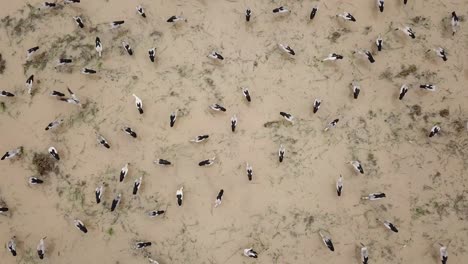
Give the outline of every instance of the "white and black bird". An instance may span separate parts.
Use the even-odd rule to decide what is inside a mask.
[[[320,109],[322,102],[322,100],[317,98],[317,99],[314,100],[313,107],[313,112],[314,114],[318,112],[317,111]]]
[[[61,92],[53,90],[49,95],[51,96],[60,98],[65,96],[65,94]]]
[[[384,10],[384,0],[377,0],[377,6],[380,12],[383,12]]]
[[[95,42],[95,48],[99,55],[99,57],[101,57],[103,48],[102,43],[99,37],[96,37]]]
[[[135,98],[135,103],[136,107],[138,110],[140,114],[143,114],[144,113],[143,109],[143,105],[142,101],[139,97],[134,94],[131,95]]]
[[[79,99],[71,89],[67,87],[67,89],[71,97],[69,98],[59,98],[59,100],[63,101],[68,103],[77,105],[81,107],[81,104]]]
[[[434,50],[434,51],[438,57],[442,58],[444,60],[442,61],[447,61],[447,56],[445,51],[446,50],[440,47],[439,47],[435,49]]]
[[[248,163],[246,163],[246,170],[249,182],[250,181],[252,181],[253,175],[253,170],[252,166]]]
[[[133,190],[132,194],[135,195],[136,195],[141,186],[142,182],[142,177],[141,177],[137,179],[136,179],[133,186]]]
[[[14,236],[8,241],[7,246],[8,251],[13,255],[11,256],[17,256],[16,245],[16,237]]]
[[[382,222],[386,228],[396,233],[400,232],[399,231],[395,225],[389,221],[387,220],[383,220],[383,221],[379,219],[377,219],[377,220]]]
[[[245,248],[243,252],[244,256],[252,258],[258,258],[258,253],[256,251],[251,248],[247,248],[246,250]]]
[[[57,119],[49,123],[45,129],[46,131],[57,128],[60,125],[64,122],[64,120],[59,118],[60,119]]]
[[[121,194],[119,193],[113,200],[111,204],[111,212],[112,212],[116,209],[119,204],[121,200]]]
[[[250,8],[247,8],[245,12],[245,17],[247,22],[249,22],[251,18],[252,12]]]
[[[311,11],[310,16],[309,15],[310,20],[313,20],[315,17],[317,13],[319,8],[317,4],[316,6],[313,7]]]
[[[140,5],[139,4],[136,8],[138,14],[144,18],[146,18],[146,14],[143,7]]]
[[[200,166],[210,166],[214,164],[216,157],[213,157],[213,158],[200,161],[198,164]]]
[[[111,30],[112,29],[113,29],[121,27],[125,22],[124,20],[116,20],[118,21],[114,21],[110,23]]]
[[[170,127],[174,127],[175,124],[177,119],[177,114],[178,110],[177,110],[173,112],[172,112],[170,116]]]
[[[406,34],[408,36],[412,38],[413,39],[417,38],[416,37],[415,33],[411,27],[407,26],[399,28],[395,29],[398,30],[399,30]]]
[[[361,264],[369,264],[369,256],[368,249],[365,245],[361,243],[361,250],[360,248],[361,256]]]
[[[323,242],[327,247],[329,250],[333,252],[335,249],[333,243],[331,239],[328,235],[324,234],[320,231],[319,234],[321,237]]]
[[[409,89],[408,85],[404,84],[403,84],[400,89],[399,96],[399,100],[402,100],[408,91]]]
[[[5,206],[0,206],[0,214],[5,213],[3,212],[8,212],[9,210],[9,208]]]
[[[275,14],[281,14],[290,13],[291,11],[285,7],[284,6],[280,6],[280,7],[275,8],[271,11]]]
[[[166,22],[175,24],[179,22],[183,21],[187,22],[188,20],[185,18],[181,16],[178,16],[174,15],[172,16],[169,18],[168,18]]]
[[[110,149],[110,145],[106,139],[101,135],[97,133],[96,134],[98,143],[108,149]]]
[[[341,196],[343,189],[343,178],[341,174],[340,176],[336,182],[336,187],[337,195],[340,196]]]
[[[125,179],[128,174],[128,172],[129,168],[128,170],[129,163],[126,163],[122,168],[119,175],[119,182],[121,182]]]
[[[339,121],[339,119],[335,119],[329,123],[325,128],[324,131],[327,131],[332,128],[336,127],[336,126]]]
[[[146,214],[150,217],[155,217],[163,214],[166,212],[163,210],[152,210],[154,211],[150,211]]]
[[[451,21],[452,31],[452,35],[454,35],[460,26],[460,20],[455,11],[454,10],[451,14]]]
[[[294,116],[291,115],[291,114],[284,112],[280,112],[280,115],[286,120],[293,124],[294,124]]]
[[[64,3],[67,4],[76,3],[80,3],[80,0],[64,0]]]
[[[183,196],[183,188],[185,187],[182,187],[176,191],[176,193],[177,203],[179,207],[182,206],[184,194]]]
[[[141,241],[143,242],[136,242],[135,244],[135,248],[138,249],[142,249],[148,247],[152,245],[152,242],[145,242]]]
[[[122,41],[122,45],[125,50],[126,51],[128,55],[132,56],[133,54],[133,50],[130,45],[130,44],[125,41]]]
[[[49,147],[48,150],[49,153],[54,159],[59,160],[60,160],[60,157],[57,150],[53,147]]]
[[[408,0],[404,0],[403,2],[406,6]]]
[[[371,63],[375,63],[375,60],[371,52],[367,50],[363,49],[359,49],[361,50],[358,50],[355,52],[361,55],[366,58],[367,58],[367,60]]]
[[[244,96],[248,102],[251,102],[251,96],[248,88],[247,87],[243,87],[242,90],[242,92]]]
[[[84,24],[82,18],[78,16],[74,17],[73,18],[75,22],[80,28],[84,28]]]
[[[209,137],[209,135],[200,135],[191,140],[190,141],[195,143],[199,143],[204,141],[208,139]]]
[[[225,112],[227,111],[226,108],[219,104],[215,103],[216,104],[213,104],[209,106],[212,110],[217,111]]]
[[[222,198],[224,194],[224,190],[222,189],[221,189],[218,194],[216,198],[214,206],[215,208],[219,206],[219,204],[220,206],[222,202]]]
[[[331,61],[342,60],[344,57],[342,55],[335,53],[331,53],[324,59],[322,60],[325,61]]]
[[[436,91],[436,85],[430,84],[423,84],[419,86],[422,89],[424,89],[428,91]]]
[[[288,45],[284,44],[278,44],[278,46],[282,52],[286,53],[292,56],[296,55],[295,51]]]
[[[7,91],[1,90],[0,92],[0,96],[3,97],[13,97],[16,95],[12,93]]]
[[[168,160],[162,159],[158,159],[152,162],[155,164],[156,164],[164,166],[168,166],[173,165],[171,164],[173,163]]]
[[[39,244],[37,246],[37,253],[40,259],[43,259],[45,255],[46,251],[45,241],[46,237],[43,237],[39,242]]]
[[[362,165],[359,161],[355,160],[356,161],[351,161],[349,162],[353,167],[356,171],[357,172],[361,173],[359,174],[364,174],[364,171]]]
[[[438,126],[436,125],[432,127],[429,134],[429,137],[432,137],[439,134],[441,130],[442,129]]]
[[[34,46],[36,47],[33,47],[27,50],[27,60],[28,60],[39,50],[39,46]]]
[[[441,264],[447,264],[448,262],[448,254],[447,247],[441,244],[440,245],[439,251],[440,255],[440,258]]]
[[[382,51],[383,44],[383,40],[381,36],[379,35],[375,42],[377,47],[378,51]]]
[[[215,51],[212,51],[212,52],[208,54],[208,57],[212,59],[221,61],[224,60],[224,57],[219,53]]]
[[[98,73],[97,72],[96,70],[84,67],[83,69],[82,67],[81,73],[84,74],[89,75]]]
[[[137,138],[137,135],[135,131],[133,131],[130,127],[126,127],[126,126],[121,129],[127,134],[133,137],[133,138]]]
[[[10,159],[16,156],[18,156],[22,154],[22,147],[18,147],[18,148],[8,151],[1,157],[1,160]]]
[[[357,100],[360,93],[361,89],[358,83],[356,82],[352,82],[351,85],[352,90],[353,94],[353,98]]]
[[[74,225],[76,228],[84,233],[87,233],[88,231],[88,230],[82,221],[78,219],[75,219],[74,221]]]
[[[29,79],[27,79],[25,84],[28,91],[28,94],[32,95],[32,91],[34,80],[34,74],[31,75],[27,78]]]
[[[368,195],[361,198],[361,199],[365,200],[376,201],[374,200],[379,200],[385,198],[386,198],[386,194],[381,192],[377,192],[379,193],[371,193]]]
[[[73,63],[73,60],[68,58],[60,58],[57,62],[57,66],[62,66],[69,65]]]
[[[57,4],[55,3],[48,2],[44,2],[43,5],[45,8],[49,8],[49,9],[57,7]]]
[[[279,149],[278,151],[279,161],[280,163],[283,162],[286,150],[284,146],[281,144]]]
[[[349,21],[356,22],[356,21],[355,17],[351,14],[347,12],[344,12],[339,14],[336,16],[343,18],[345,20]]]
[[[232,132],[235,132],[238,120],[236,115],[234,115],[231,119],[231,128]]]
[[[29,184],[34,185],[39,184],[43,184],[44,182],[43,180],[36,177],[28,177],[30,178],[28,180]]]
[[[155,60],[156,50],[154,47],[148,50],[148,52],[149,58],[151,62],[154,62]]]
[[[95,190],[95,199],[97,204],[99,204],[101,202],[104,190],[104,186],[102,185],[98,187]]]

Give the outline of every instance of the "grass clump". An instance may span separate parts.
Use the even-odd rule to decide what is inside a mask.
[[[6,62],[3,58],[1,53],[0,56],[0,74],[3,74],[6,67]]]
[[[401,70],[398,74],[395,75],[395,77],[400,78],[404,78],[408,76],[416,73],[417,71],[417,66],[413,64],[406,66],[402,65]]]
[[[48,154],[43,153],[39,153],[35,152],[33,158],[32,163],[36,170],[39,175],[44,175],[49,173],[55,170],[55,160],[51,158]]]

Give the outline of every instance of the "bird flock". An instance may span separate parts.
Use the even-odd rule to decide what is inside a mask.
[[[370,63],[375,63],[378,53],[385,51],[384,39],[379,35],[375,42],[377,54],[372,53],[369,49],[357,49],[353,53],[361,56]],[[68,97],[65,93],[55,90],[51,91],[49,95],[56,98],[60,101],[83,107],[79,98],[71,89],[67,87]],[[335,251],[336,249],[330,234],[321,229],[318,234],[327,248],[331,251]],[[361,264],[370,263],[371,250],[365,244],[360,243]],[[13,159],[21,155],[23,151],[23,147],[8,150],[2,155],[1,160]],[[47,256],[46,237],[42,237],[37,246],[37,256],[42,259]],[[279,51],[290,57],[299,56],[292,47],[284,43],[278,43]],[[460,20],[454,11],[449,13],[451,20],[452,34],[455,35],[460,26]],[[405,25],[394,29],[413,39],[417,38],[417,33],[410,27]],[[386,193],[377,191],[362,197],[362,200],[374,201],[386,198]],[[323,59],[323,63],[335,63],[346,58],[342,55],[333,52]],[[272,9],[272,16],[286,16],[292,13],[286,6],[280,6]],[[98,57],[102,57],[105,52],[104,45],[100,37],[96,36],[94,45]],[[343,12],[336,15],[337,18],[352,23],[357,23],[358,19],[349,12]],[[399,232],[398,226],[386,219],[376,219],[387,229],[395,233]],[[226,58],[219,52],[214,50],[206,56],[212,60],[222,64]],[[61,117],[52,121],[45,127],[45,131],[55,130],[65,122]],[[87,228],[85,223],[79,219],[74,219],[72,223],[77,229],[85,234],[92,231]],[[118,209],[123,193],[117,193],[113,197],[109,211],[114,211]],[[336,193],[340,198],[344,193],[344,180],[341,174],[336,181]],[[358,99],[361,92],[361,87],[357,81],[350,83],[353,99]],[[184,187],[180,186],[175,193],[175,199],[179,207],[182,207],[184,198]],[[132,93],[139,116],[144,114],[143,99]],[[99,145],[112,151],[111,145],[105,137],[96,132],[96,138]],[[94,195],[96,204],[100,204],[103,198],[104,184],[96,187]],[[13,256],[17,256],[16,236],[7,242],[6,246]],[[286,145],[280,144],[278,151],[278,163],[286,162]],[[448,260],[447,246],[440,244],[440,263],[446,264]],[[258,258],[262,254],[249,247],[243,250],[243,255],[250,258]],[[25,86],[29,95],[33,94],[35,78],[32,74],[26,81]],[[349,163],[358,174],[365,174],[364,168],[360,161],[354,160]],[[39,45],[26,50],[26,61],[34,60],[34,56],[40,49]],[[435,47],[433,52],[444,61],[448,60],[447,53],[443,47]],[[126,163],[120,171],[119,182],[124,182],[129,172],[130,163]],[[139,190],[143,183],[143,177],[138,177],[133,184],[132,195],[138,195]],[[71,17],[79,29],[87,28],[87,22],[80,16]],[[166,22],[172,24],[183,22],[188,23],[187,18],[175,15],[168,18]],[[199,161],[198,165],[202,167],[214,165],[217,161],[216,156]],[[74,63],[73,58],[59,58],[56,67],[65,67]],[[122,41],[122,47],[128,56],[135,56],[135,52],[130,43]],[[278,114],[293,126],[296,118],[290,113],[282,111]],[[248,104],[254,100],[248,87],[242,87],[241,92]],[[53,159],[60,161],[60,151],[53,146],[49,146],[48,152]],[[213,112],[227,112],[226,108],[218,102],[208,106]],[[325,125],[324,133],[338,126],[340,118],[335,118]],[[157,61],[156,47],[149,47],[147,54],[148,58],[153,63]],[[311,9],[308,19],[313,20],[320,15],[319,5],[315,5]],[[409,84],[402,84],[398,97],[402,101],[410,89]],[[244,11],[246,23],[250,23],[255,17],[255,12],[249,8]],[[221,189],[216,196],[214,204],[215,209],[221,205],[225,190]],[[311,106],[314,114],[318,112],[323,103],[322,99],[316,98]],[[141,249],[151,246],[153,242],[145,241],[139,241],[134,244],[134,249]],[[169,125],[172,129],[176,123],[179,109],[171,113],[169,117]],[[128,126],[123,126],[121,131],[136,139],[138,133]],[[248,181],[252,181],[254,176],[252,164],[246,163],[246,174]],[[210,136],[206,134],[197,136],[189,141],[196,144],[208,140]],[[428,137],[434,137],[441,132],[440,126],[435,125],[428,131]],[[138,15],[145,19],[150,19],[142,5],[137,5],[136,10]],[[172,162],[162,158],[154,160],[154,164],[164,166],[174,166]],[[427,91],[436,91],[436,84],[423,83],[418,87]],[[376,0],[376,12],[385,12],[385,0]],[[110,23],[110,30],[125,26],[125,20],[118,20]],[[157,209],[147,212],[148,217],[155,217],[163,215],[166,211]],[[238,125],[238,117],[234,114],[231,118],[231,130],[234,134]],[[62,3],[54,2],[44,2],[42,7],[50,9],[56,8]],[[85,67],[80,72],[87,75],[98,74],[98,70]],[[37,177],[30,177],[28,180],[29,184],[43,184],[44,180]],[[0,96],[11,98],[16,96],[12,91],[0,90]],[[80,0],[64,0],[62,4],[82,4]],[[0,209],[0,214],[7,212],[11,209],[4,205]],[[147,258],[152,263],[158,263],[155,259]],[[404,6],[408,2],[404,0]]]

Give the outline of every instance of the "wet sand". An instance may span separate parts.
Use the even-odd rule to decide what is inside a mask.
[[[0,98],[0,152],[24,146],[24,154],[18,159],[1,161],[0,197],[11,210],[0,218],[0,243],[6,243],[13,234],[17,236],[18,257],[13,258],[7,250],[0,250],[1,263],[147,263],[146,255],[162,263],[359,263],[359,242],[368,245],[372,263],[438,263],[438,243],[448,244],[449,263],[462,263],[467,260],[468,216],[467,180],[468,134],[465,126],[468,114],[466,83],[468,79],[466,21],[456,36],[451,36],[450,14],[454,9],[465,21],[468,9],[468,1],[410,1],[406,7],[399,1],[386,1],[385,12],[379,14],[374,1],[323,1],[314,21],[307,19],[314,3],[306,1],[141,1],[148,16],[146,20],[137,15],[134,1],[89,1],[55,10],[36,10],[42,1],[17,1],[1,6],[0,51],[5,62],[5,70],[0,76],[0,88],[17,94],[15,98]],[[49,146],[56,147],[62,157],[53,173],[42,176],[46,184],[29,186],[27,178],[38,173],[32,164],[34,153],[46,153]],[[65,92],[67,87],[71,88],[86,105],[82,108],[58,101],[47,95],[53,90]],[[318,234],[319,230],[328,230],[335,244],[335,252],[327,251]],[[375,56],[375,65],[352,53],[357,48],[371,49]],[[37,243],[45,235],[47,246],[46,258],[40,262],[35,251]],[[417,38],[413,40],[392,29],[409,24],[416,32]],[[386,192],[387,199],[373,202],[359,200],[370,192]],[[400,228],[399,234],[391,233],[375,218],[390,219]],[[298,54],[291,59],[277,49],[277,43],[288,43]],[[53,68],[61,56],[74,58],[74,65],[60,70]],[[94,189],[105,182],[104,204],[95,204]],[[288,6],[293,13],[280,17],[271,15],[271,10],[282,4]],[[334,64],[320,61],[331,52],[343,54],[345,59]],[[174,26],[164,22],[171,15],[183,15],[189,22]],[[43,131],[48,123],[60,117],[66,121],[57,131]],[[357,19],[356,23],[343,22],[334,16],[343,11],[351,12]],[[447,50],[448,61],[444,62],[428,50],[440,46]],[[27,94],[24,83],[32,73],[36,80],[33,97]],[[25,65],[26,49],[40,45],[40,53]],[[95,130],[107,138],[111,145],[109,151],[96,143]],[[219,51],[226,59],[221,63],[212,62],[205,56],[213,50]],[[143,99],[145,113],[140,116],[134,105],[133,92]],[[358,100],[353,100],[350,83],[359,80],[362,90]],[[365,175],[357,175],[349,164],[349,160],[361,160]],[[344,179],[343,197],[336,197],[335,182],[341,173]],[[257,260],[245,258],[241,249],[252,247],[260,254]],[[118,182],[120,167],[131,162],[128,176],[122,184]],[[178,209],[174,192],[184,185],[184,205]],[[123,200],[115,212],[110,212],[110,202],[119,191]],[[72,225],[76,217],[88,226],[89,234],[83,234]],[[103,41],[103,57],[99,58],[93,47],[96,35]],[[158,167],[151,162],[157,158],[164,158],[176,163],[171,167]],[[152,241],[154,245],[144,250],[133,250],[134,241]],[[412,86],[403,101],[398,100],[399,88],[404,82]],[[199,134],[210,134],[210,140],[195,145],[188,141]],[[279,111],[293,113],[297,121],[292,125],[280,118]],[[120,45],[124,39],[134,47],[134,57],[127,56]],[[198,167],[198,161],[217,156],[217,162],[209,168]],[[207,106],[218,102],[227,108],[227,113],[213,113]],[[441,134],[429,140],[427,133],[434,124],[442,126]],[[213,210],[213,203],[220,188],[225,190],[222,205]],[[143,176],[143,183],[138,195],[131,195],[134,180]],[[144,213],[156,209],[168,210],[164,216],[152,219]],[[125,124],[139,133],[135,140],[120,131]],[[285,161],[280,164],[276,154],[281,143],[287,148]],[[437,91],[432,93],[417,88],[422,83],[436,83]],[[252,101],[249,105],[242,95],[240,86],[250,87]],[[175,128],[169,128],[169,114],[180,108]],[[235,114],[239,117],[238,130],[233,134],[230,129],[230,118]],[[374,42],[379,33],[384,39],[384,50],[377,53]],[[321,98],[324,102],[316,115],[311,112],[314,98]],[[249,183],[245,170],[246,161],[254,167],[254,179]],[[80,70],[85,66],[99,70],[96,76],[81,75]],[[110,30],[108,22],[122,19],[126,21],[122,28]],[[248,5],[253,11],[252,22],[246,23],[242,14]],[[324,126],[336,117],[340,119],[337,127],[325,133]],[[80,30],[71,18],[81,14],[86,27]],[[155,64],[148,59],[147,49],[157,47]]]

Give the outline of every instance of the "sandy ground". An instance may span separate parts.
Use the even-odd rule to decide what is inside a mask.
[[[454,10],[466,21],[468,1],[410,0],[406,7],[399,1],[386,1],[385,12],[379,14],[374,1],[324,1],[314,21],[307,20],[313,1],[168,1],[84,1],[80,4],[67,6],[54,10],[37,10],[41,1],[12,1],[2,4],[0,49],[6,68],[0,76],[0,88],[16,93],[16,98],[0,98],[1,153],[19,146],[24,146],[24,154],[18,159],[1,161],[0,198],[11,210],[0,218],[0,243],[5,243],[15,234],[17,238],[18,256],[14,259],[6,249],[0,251],[0,263],[147,263],[146,256],[150,256],[162,263],[359,263],[359,242],[368,245],[372,263],[438,263],[438,242],[448,245],[450,263],[465,263],[468,258],[468,198],[467,187],[468,147],[467,122],[468,38],[465,21],[456,36],[451,36],[450,13]],[[49,146],[55,146],[62,157],[53,173],[41,176],[46,184],[30,186],[26,180],[37,172],[31,161],[35,153],[46,153]],[[82,109],[47,96],[53,89],[65,92],[69,86],[85,104]],[[327,251],[318,234],[319,229],[329,232],[335,244],[336,252]],[[376,60],[374,65],[352,53],[357,48],[372,49]],[[47,245],[46,258],[41,262],[34,251],[39,239],[45,236]],[[359,200],[361,196],[377,191],[385,192],[388,199],[372,202]],[[392,29],[405,24],[412,26],[418,37],[413,40]],[[390,219],[401,229],[398,234],[389,232],[376,218]],[[278,43],[288,43],[298,54],[291,59],[276,48]],[[74,58],[74,65],[60,70],[53,68],[61,56]],[[341,22],[334,15],[343,11],[351,12],[357,19],[356,23]],[[336,63],[324,63],[320,60],[332,52],[342,53],[345,59]],[[94,189],[105,182],[104,204],[95,204]],[[270,10],[282,4],[287,5],[293,13],[283,16],[273,16]],[[345,186],[342,198],[337,197],[334,185],[340,173],[344,176]],[[444,62],[428,50],[440,46],[446,48],[449,60]],[[63,118],[66,122],[56,131],[43,131],[47,124],[57,118]],[[164,21],[169,17],[181,14],[189,21],[174,27]],[[205,56],[215,48],[226,58],[222,63],[212,62]],[[31,73],[36,79],[33,97],[27,94],[24,83]],[[352,99],[350,82],[358,80],[363,90],[357,100]],[[112,146],[109,150],[96,144],[95,130],[105,136]],[[40,45],[40,52],[31,62],[25,63],[26,49]],[[131,163],[128,178],[122,183],[117,182],[120,169],[127,162]],[[245,258],[241,249],[252,246],[260,254],[257,260]],[[133,181],[142,175],[144,180],[139,195],[131,196]],[[133,92],[143,99],[145,113],[140,116],[134,105]],[[349,164],[349,160],[361,160],[365,175],[357,175]],[[72,225],[75,218],[81,219],[90,230],[85,236]],[[184,185],[184,206],[177,208],[174,192]],[[104,46],[103,57],[99,58],[94,49],[94,38],[100,36]],[[165,158],[175,163],[173,167],[158,167],[151,162],[158,157]],[[115,212],[110,212],[110,202],[119,191],[123,200]],[[225,190],[223,205],[213,210],[213,203],[220,188]],[[133,250],[134,241],[152,241],[154,245],[144,250]],[[213,103],[222,103],[227,109],[227,113],[213,113],[207,106]],[[443,127],[440,135],[430,139],[426,135],[434,123]],[[120,45],[124,39],[135,49],[135,57],[127,56]],[[399,88],[405,82],[412,87],[402,102],[398,100]],[[181,109],[175,128],[169,128],[169,114],[176,109]],[[294,126],[281,119],[279,111],[289,112],[297,118]],[[217,156],[217,162],[210,168],[198,167],[198,161]],[[154,209],[168,210],[163,217],[151,219],[144,213]],[[211,139],[201,144],[188,143],[190,138],[207,133]],[[248,105],[242,95],[240,86],[249,86],[253,101]],[[418,89],[421,83],[435,83],[439,88],[433,93]],[[278,163],[277,152],[280,143],[287,148],[285,162]],[[120,131],[125,124],[139,133],[135,140]],[[119,18],[126,21],[121,29],[110,30],[108,23]],[[378,53],[373,42],[380,33],[384,39],[384,50]],[[333,118],[341,118],[336,128],[326,133],[322,130]],[[246,161],[254,167],[254,179],[249,183],[245,171]],[[314,98],[321,98],[324,102],[316,115],[311,112]],[[239,119],[238,131],[230,132],[230,119],[235,113]],[[97,76],[82,75],[79,70],[85,66],[97,69]],[[157,58],[154,64],[147,58],[147,49],[157,47]],[[252,22],[246,23],[242,14],[248,5],[253,11]],[[80,14],[87,26],[80,30],[71,18]],[[135,8],[138,3],[145,7],[148,19],[138,17]]]

